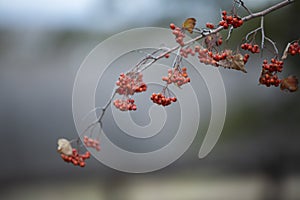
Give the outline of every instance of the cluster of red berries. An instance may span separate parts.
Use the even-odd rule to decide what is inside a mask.
[[[245,50],[247,50],[253,53],[259,53],[260,51],[260,49],[258,45],[257,44],[253,45],[249,43],[245,43],[241,45],[241,48]]]
[[[269,65],[268,62],[269,61],[265,60],[263,62],[262,71],[261,75],[259,79],[259,83],[268,86],[266,87],[270,87],[272,85],[276,87],[277,87],[280,85],[281,81],[278,77],[277,74],[277,72],[281,72],[283,67],[283,62],[273,58],[272,60],[271,58],[271,62]]]
[[[188,68],[184,67],[181,69],[177,67],[173,69],[174,70],[170,69],[168,71],[168,76],[166,77],[162,77],[162,80],[167,82],[167,84],[169,84],[173,83],[179,87],[189,82],[190,82],[190,78],[189,78],[187,73],[187,69]]]
[[[227,12],[225,10],[223,11],[222,12],[222,21],[219,22],[219,25],[224,27],[224,29],[228,29],[229,25],[231,25],[234,27],[232,28],[237,28],[241,26],[243,24],[243,20],[239,17],[235,15],[236,16],[227,16]]]
[[[293,42],[295,43],[290,44],[288,52],[292,55],[300,54],[300,46],[298,42]]]
[[[283,66],[283,61],[278,60],[273,58],[272,60],[271,58],[271,62],[269,65],[267,60],[265,60],[263,62],[263,69],[270,72],[282,72]]]
[[[122,111],[126,111],[130,110],[128,111],[134,110],[134,112],[137,108],[135,103],[134,105],[134,99],[127,98],[129,99],[118,99],[114,100],[113,104],[114,104],[115,107]]]
[[[175,24],[171,23],[170,26],[171,29],[173,34],[175,35],[176,39],[176,41],[179,45],[184,46],[184,42],[183,40],[185,36],[185,35],[181,29],[182,28],[177,27]]]
[[[202,49],[195,47],[195,51],[198,53],[198,57],[200,62],[205,64],[208,65],[218,66],[218,65],[217,61],[212,58],[212,57],[208,55],[208,52],[211,52],[207,50],[209,49]]]
[[[114,106],[120,110],[122,111],[135,110],[137,109],[133,99],[128,98],[128,95],[132,95],[135,93],[143,92],[147,90],[147,86],[143,81],[143,77],[142,73],[138,72],[130,72],[126,74],[123,74],[125,73],[120,74],[119,79],[116,83],[116,85],[120,87],[117,88],[117,93],[121,95],[124,95],[125,99],[116,99],[114,102]]]
[[[177,100],[177,98],[175,97],[167,97],[164,95],[160,93],[156,94],[157,93],[153,93],[151,97],[151,100],[155,103],[159,105],[166,106],[170,105],[172,102],[176,102]]]
[[[186,48],[181,48],[180,51],[180,55],[186,58],[187,58],[190,53],[192,57],[193,55],[194,57],[195,53],[192,48],[188,47]]]
[[[61,157],[64,161],[69,163],[70,161],[73,165],[83,167],[86,165],[85,160],[89,158],[90,158],[90,153],[91,152],[87,151],[83,154],[79,154],[77,150],[73,148],[72,151],[72,155],[66,155],[62,153],[61,156]]]
[[[142,73],[136,72],[130,72],[126,74],[122,73],[120,74],[119,79],[115,84],[120,87],[117,89],[117,93],[121,95],[132,95],[137,92],[143,92],[147,90],[147,86],[143,81],[143,77]]]
[[[273,86],[278,87],[281,81],[276,74],[273,74],[269,72],[262,72],[261,77],[260,75],[259,83],[268,86],[266,87],[270,87],[271,85],[275,85]]]
[[[100,146],[99,141],[88,137],[89,136],[84,136],[84,140],[83,140],[85,145],[87,146],[85,147],[90,147],[96,149],[98,151],[100,151]]]
[[[225,60],[227,56],[227,53],[225,52],[218,54],[220,53],[215,53],[215,54],[211,51],[210,51],[206,54],[208,54],[208,56],[212,58],[216,61]]]
[[[210,23],[206,23],[206,27],[210,29],[214,29],[215,25],[214,27],[214,24]]]
[[[227,54],[225,51],[221,53],[212,53],[214,52],[207,50],[209,49],[200,49],[200,47],[196,45],[195,50],[198,53],[198,57],[201,63],[208,64],[216,66],[218,66],[218,62],[226,59],[228,55]]]

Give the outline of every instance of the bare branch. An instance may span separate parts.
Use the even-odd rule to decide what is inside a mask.
[[[267,37],[264,38],[271,43],[274,49],[277,56],[278,56],[279,52],[276,46],[276,43],[269,38]]]
[[[265,34],[264,31],[264,16],[262,16],[261,19],[261,26],[260,24],[261,32],[261,38],[262,36],[261,41],[261,55],[262,55],[264,47]]]
[[[231,34],[233,31],[233,27],[231,26],[228,32],[228,34],[226,40],[227,41],[230,39],[231,35]]]
[[[255,36],[257,32],[261,30],[261,27],[260,27],[256,28],[256,29],[251,31],[246,35],[245,40],[248,41],[250,36],[254,34]]]

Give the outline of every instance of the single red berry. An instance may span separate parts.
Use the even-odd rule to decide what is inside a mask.
[[[173,31],[176,27],[174,23],[171,23],[170,26],[170,27]]]
[[[276,61],[273,57],[271,60],[271,63],[276,63]]]
[[[79,162],[80,167],[85,167],[85,162],[83,161],[81,162]]]
[[[231,23],[233,21],[233,17],[232,16],[228,16],[226,19],[228,24],[229,23],[230,25],[230,21]]]
[[[292,55],[296,55],[297,52],[294,50],[293,50],[289,53]]]
[[[73,159],[71,160],[74,165],[78,165],[78,161],[75,159]]]
[[[238,24],[239,23],[239,19],[236,17],[233,18],[233,23]]]
[[[225,23],[227,23],[223,20],[219,22],[219,24],[220,26],[224,26]]]
[[[222,45],[222,41],[223,43],[222,39],[220,39],[217,41],[217,45],[220,45],[218,46]]]
[[[223,27],[225,28],[223,29],[228,29],[229,25],[226,23],[224,23]]]
[[[227,53],[223,52],[221,56],[222,61],[223,60],[227,57]]]

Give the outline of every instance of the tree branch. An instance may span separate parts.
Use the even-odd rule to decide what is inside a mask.
[[[158,60],[175,51],[181,48],[192,44],[197,41],[202,39],[207,36],[218,33],[219,32],[223,30],[224,28],[223,26],[219,26],[219,27],[209,32],[203,33],[200,35],[186,42],[185,42],[184,46],[179,45],[169,49],[165,51],[161,54],[157,56],[151,55],[151,57],[147,57],[140,61],[132,70],[134,69],[141,64],[146,64],[146,66],[140,70],[142,71],[146,70],[148,68]],[[288,5],[295,2],[293,1],[295,0],[285,0],[268,8],[262,11],[254,13],[251,13],[241,19],[245,22],[251,20],[255,18],[262,17],[262,21],[264,16],[272,12]],[[91,124],[82,134],[84,134],[87,130],[93,126],[98,123],[100,124],[100,128],[102,128],[102,119],[106,111],[106,110],[111,103],[113,99],[116,94],[115,90],[113,94],[107,103],[102,109],[102,112],[97,121]],[[148,63],[147,64],[147,60],[151,59],[153,60]],[[268,39],[270,38],[265,38]]]
[[[288,5],[292,3],[294,3],[295,0],[285,0],[268,8],[262,11],[250,14],[242,18],[243,21],[245,22],[253,19],[256,18],[264,16],[272,12]],[[225,28],[223,26],[219,26],[219,27],[215,29],[208,33],[203,34],[192,39],[186,42],[184,46],[190,45],[191,44],[209,35],[211,35],[219,32]],[[160,59],[166,55],[180,48],[181,46],[179,45],[170,49],[164,53],[155,58],[151,64],[153,64],[155,61]]]

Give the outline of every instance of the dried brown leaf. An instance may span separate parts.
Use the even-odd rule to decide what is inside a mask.
[[[298,80],[296,76],[291,75],[284,79],[282,79],[280,87],[281,90],[287,90],[291,92],[294,92],[298,90]]]
[[[223,67],[226,68],[233,69],[241,71],[245,73],[247,73],[246,69],[245,68],[244,56],[242,54],[238,53],[239,54],[235,54],[230,50],[226,50],[227,55],[226,60],[220,61],[218,64]]]
[[[193,30],[196,24],[196,19],[194,18],[190,18],[186,19],[182,25],[182,28],[186,30],[190,33],[192,34],[193,32]]]
[[[70,143],[67,139],[63,138],[59,138],[61,139],[58,139],[58,143],[56,144],[58,144],[57,151],[60,153],[62,153],[66,155],[72,155],[72,147]]]

